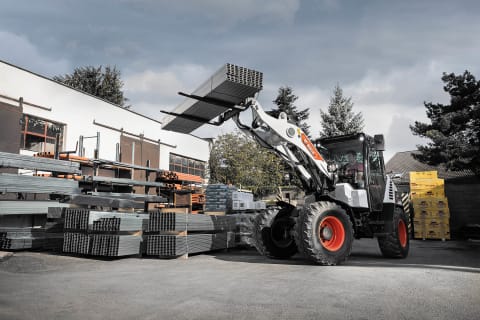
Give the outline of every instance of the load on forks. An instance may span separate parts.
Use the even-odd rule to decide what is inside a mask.
[[[255,217],[253,235],[255,244],[260,253],[269,257],[287,259],[298,253],[310,260],[321,265],[336,265],[346,261],[351,252],[354,239],[376,237],[383,256],[391,258],[406,258],[409,251],[408,218],[404,212],[400,196],[391,178],[386,174],[383,157],[384,145],[383,135],[371,136],[361,133],[321,139],[314,142],[283,112],[276,118],[266,113],[255,97],[262,88],[262,72],[230,64],[226,64],[191,94],[179,93],[188,98],[172,112],[163,112],[168,114],[162,127],[167,130],[189,133],[205,124],[219,126],[231,118],[241,131],[249,135],[263,147],[273,151],[293,168],[302,182],[305,197],[302,206],[295,206],[281,201],[278,207],[263,210]],[[251,124],[241,122],[240,114],[251,111]]]

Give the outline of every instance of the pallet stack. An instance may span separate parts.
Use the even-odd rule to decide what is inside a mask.
[[[143,232],[146,244],[145,249],[145,255],[170,258],[188,255],[194,253],[207,252],[220,249],[230,248],[235,246],[235,229],[236,227],[235,218],[222,216],[209,216],[205,215],[162,211],[151,211],[147,229]]]
[[[115,257],[137,255],[141,253],[142,231],[147,223],[148,215],[144,214],[94,211],[87,209],[65,209],[64,234],[63,252],[68,253],[96,256]]]
[[[449,224],[450,214],[448,204],[448,200],[445,196],[444,185],[444,180],[437,177],[437,171],[425,171],[421,172],[410,172],[410,182],[411,198],[414,214],[414,238],[419,239],[441,239],[443,240],[450,239],[450,228]]]

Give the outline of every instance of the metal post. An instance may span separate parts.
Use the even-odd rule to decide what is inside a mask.
[[[79,149],[78,153],[80,157],[83,157],[84,155],[84,146],[83,148],[84,142],[84,137],[85,136],[81,135],[80,134],[78,142],[79,144]]]
[[[133,166],[135,163],[135,143],[133,140],[132,145],[132,150],[131,157],[132,159],[131,162]],[[134,170],[132,167],[131,172],[131,179],[134,179]]]
[[[116,143],[116,154],[115,158],[117,162],[118,162],[122,161],[120,159],[120,144],[118,143]]]
[[[97,132],[97,139],[95,153],[94,158],[97,159],[99,158],[100,140],[100,132]]]

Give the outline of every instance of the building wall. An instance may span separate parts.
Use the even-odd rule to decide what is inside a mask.
[[[452,234],[461,236],[460,231],[461,233],[462,228],[468,224],[471,225],[475,224],[480,225],[480,180],[473,177],[468,179],[463,179],[460,181],[450,180],[445,183],[445,192],[448,199],[451,218],[450,219],[450,226]]]
[[[209,149],[207,141],[183,134],[162,130],[160,123],[137,114],[92,96],[73,89],[46,78],[0,61],[0,94],[17,99],[23,97],[24,101],[52,109],[50,111],[44,110],[24,104],[23,113],[66,124],[64,150],[74,150],[80,135],[87,136],[94,136],[100,131],[100,148],[99,157],[104,159],[115,160],[116,150],[116,144],[120,142],[121,133],[95,124],[94,121],[98,123],[138,135],[142,135],[146,138],[163,142],[169,145],[160,144],[160,168],[169,169],[169,156],[171,152],[203,161],[207,161],[209,156]],[[85,139],[84,144],[86,157],[92,157],[96,143],[96,139]]]

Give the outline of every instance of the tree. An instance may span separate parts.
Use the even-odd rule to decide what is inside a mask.
[[[131,107],[124,104],[129,100],[124,97],[122,89],[123,83],[120,78],[121,74],[119,70],[115,67],[106,66],[104,70],[102,70],[102,66],[99,67],[88,66],[84,67],[75,68],[73,73],[52,77],[56,81],[61,82],[67,85],[111,102],[125,108],[129,108]]]
[[[279,87],[277,98],[273,101],[277,107],[276,109],[273,109],[267,112],[270,115],[278,119],[280,112],[285,112],[287,115],[289,120],[293,122],[298,126],[309,136],[309,130],[310,126],[305,122],[309,117],[309,108],[302,110],[298,110],[297,106],[293,105],[298,98],[299,97],[293,94],[293,88],[286,86],[288,87]]]
[[[283,165],[278,157],[273,153],[262,147],[251,138],[237,131],[234,133],[229,133],[218,137],[213,144],[211,151],[209,160],[210,180],[213,183],[219,183],[232,184],[250,189],[257,195],[263,195],[274,192],[278,186],[282,185],[284,177]]]
[[[420,153],[415,156],[419,161],[433,165],[444,164],[448,170],[471,170],[480,177],[480,82],[467,70],[461,75],[449,74],[444,73],[441,79],[445,83],[444,89],[450,96],[450,104],[446,105],[429,102],[424,104],[427,109],[426,113],[431,122],[430,124],[415,121],[414,125],[409,127],[415,135],[432,140],[424,146],[418,145]]]
[[[331,97],[327,112],[320,110],[321,118],[321,122],[323,129],[320,133],[320,137],[329,137],[357,133],[362,131],[364,127],[364,122],[362,112],[355,113],[352,111],[353,107],[353,103],[350,96],[348,99],[343,96],[343,91],[337,83],[333,92],[333,97]]]

